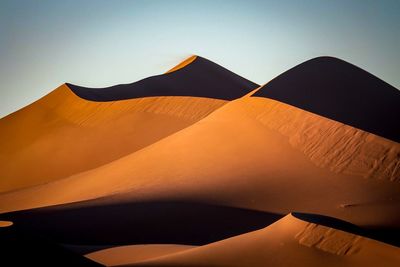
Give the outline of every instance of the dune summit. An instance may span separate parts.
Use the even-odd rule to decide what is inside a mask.
[[[227,100],[232,100],[240,97],[252,90],[259,86],[258,85],[237,75],[226,69],[204,58],[197,56],[192,56],[165,74],[150,77],[131,84],[123,84],[105,88],[97,89],[82,87],[70,84],[67,84],[75,94],[82,98],[93,101],[110,101],[155,96],[187,96],[204,97]]]
[[[395,141],[400,143],[400,129],[398,125],[400,110],[400,91],[364,70],[342,60],[332,57],[318,57],[305,62],[283,73],[265,85],[253,95],[256,96],[265,97],[289,104],[294,106],[366,131]]]

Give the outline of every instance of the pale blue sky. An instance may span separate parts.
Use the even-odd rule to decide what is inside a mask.
[[[132,82],[139,79],[164,72],[191,54],[203,56],[255,82],[262,84],[267,82],[284,71],[310,58],[322,55],[336,56],[364,68],[400,89],[400,1],[337,0],[333,1],[222,1],[215,0],[183,1],[127,1],[117,0],[99,1],[89,0],[65,1],[44,0],[38,1],[0,0],[0,117],[18,109],[48,93],[62,83],[67,82],[85,86],[100,87]]]

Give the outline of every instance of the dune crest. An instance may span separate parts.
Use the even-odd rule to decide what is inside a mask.
[[[166,73],[170,73],[178,70],[185,67],[186,66],[193,62],[197,57],[196,55],[193,55],[189,57],[177,65],[166,72]]]
[[[324,226],[316,225],[310,228],[310,223],[296,218],[290,214],[275,223],[263,229],[234,237],[174,254],[138,262],[127,266],[242,266],[306,266],[359,266],[397,266],[400,259],[400,249],[383,243]],[[308,244],[313,243],[321,237],[321,232],[326,235],[329,233],[329,238],[323,239],[317,246]],[[354,249],[354,239],[358,248]],[[350,242],[353,246],[349,248]]]
[[[184,251],[195,247],[194,246],[162,244],[157,245],[136,245],[117,247],[102,250],[87,254],[85,257],[97,262],[103,264],[107,266],[113,266],[118,265],[131,264],[135,262],[139,262],[145,260],[159,257]]]
[[[330,119],[324,118],[318,115],[308,112],[287,104],[270,99],[255,97],[250,98],[242,98],[246,105],[243,105],[257,120],[267,127],[287,137],[291,145],[302,152],[316,165],[323,168],[327,168],[333,172],[359,176],[367,178],[381,179],[400,182],[400,143],[389,140]]]
[[[400,143],[400,127],[396,127],[400,111],[400,91],[366,71],[340,59],[332,57],[317,57],[302,63],[283,73],[266,84],[253,95],[273,99],[354,127]]]

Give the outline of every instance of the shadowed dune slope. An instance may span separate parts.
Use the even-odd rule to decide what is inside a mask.
[[[79,255],[71,252],[59,245],[30,232],[22,231],[18,226],[14,225],[6,228],[0,228],[0,251],[1,255],[0,260],[1,266],[52,266],[69,267],[74,266],[79,267],[104,266]]]
[[[395,141],[400,143],[400,128],[398,124],[400,117],[400,91],[369,73],[349,63],[333,57],[318,57],[305,62],[287,71],[274,79],[257,91],[254,96],[271,98],[352,126]]]
[[[1,219],[11,220],[21,229],[27,232],[35,233],[55,242],[70,245],[105,246],[140,244],[159,244],[168,243],[173,244],[202,245],[265,227],[283,216],[282,215],[230,207],[181,201],[166,201],[128,202],[120,195],[118,199],[108,198],[64,205],[23,211],[0,215]]]
[[[266,228],[200,247],[186,250],[165,256],[147,260],[126,266],[229,266],[251,267],[264,266],[381,266],[393,267],[398,266],[400,259],[400,249],[377,241],[332,228],[300,220],[290,214]]]
[[[198,93],[202,84],[197,80],[206,80],[207,84],[216,94],[220,93],[228,98],[232,92],[238,96],[255,88],[255,84],[251,83],[207,60],[198,58],[191,63],[173,72],[140,81],[141,88],[130,88],[135,92],[140,92],[131,99],[103,102],[89,101],[78,96],[65,84],[34,103],[0,120],[0,167],[1,171],[0,192],[8,191],[43,183],[65,177],[97,167],[136,151],[192,124],[226,103],[226,100],[202,97]],[[118,89],[97,89],[89,90],[101,95],[104,90],[106,95],[118,95]],[[175,96],[179,90],[186,90],[188,96]],[[154,97],[153,91],[163,91],[163,96]],[[186,68],[190,68],[189,74],[185,74]],[[223,84],[227,78],[227,87]],[[190,64],[196,65],[193,69]],[[158,80],[154,84],[153,79]]]
[[[152,96],[189,96],[204,97],[227,100],[232,100],[241,97],[251,90],[256,88],[258,85],[241,77],[222,67],[204,58],[198,56],[194,56],[186,60],[191,63],[183,62],[184,67],[178,66],[166,74],[150,77],[131,84],[123,84],[101,89],[102,90],[82,87],[70,84],[67,84],[71,89],[75,93],[82,98],[93,101],[111,101]],[[203,72],[203,75],[198,75]]]

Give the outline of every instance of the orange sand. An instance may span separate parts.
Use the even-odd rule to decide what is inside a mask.
[[[141,261],[166,255],[184,251],[189,249],[194,248],[194,246],[161,244],[159,245],[136,245],[116,247],[108,249],[98,251],[85,255],[88,258],[95,261],[107,266],[120,265],[132,263]]]
[[[188,65],[194,61],[197,57],[198,56],[194,55],[192,56],[191,56],[174,67],[166,72],[166,73],[170,73],[180,69]]]
[[[8,191],[48,182],[65,177],[97,167],[136,151],[160,139],[184,128],[199,120],[226,103],[226,101],[195,97],[153,97],[107,102],[93,102],[82,99],[75,95],[66,85],[62,85],[53,92],[34,103],[0,120],[0,140],[6,140],[0,148],[0,167],[2,174],[0,181],[0,192]]]
[[[13,222],[9,221],[0,221],[0,227],[8,227],[13,225]]]
[[[323,226],[317,225],[300,220],[291,215],[287,216],[275,223],[261,230],[255,231],[207,245],[192,249],[126,266],[238,266],[242,267],[249,266],[253,267],[262,266],[367,266],[398,266],[400,259],[400,249],[380,242]]]

